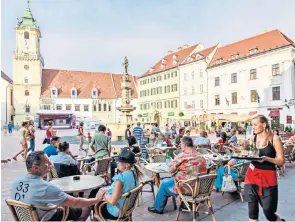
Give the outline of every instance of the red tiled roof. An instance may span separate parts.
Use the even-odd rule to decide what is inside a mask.
[[[51,97],[50,88],[54,87],[58,89],[58,97],[67,98],[71,98],[71,90],[74,86],[77,90],[78,98],[91,98],[92,89],[95,88],[98,90],[98,98],[111,99],[115,99],[117,95],[121,95],[121,89],[115,85],[115,79],[120,79],[122,76],[122,74],[117,74],[97,72],[76,71],[66,70],[43,69],[41,97]],[[133,83],[132,88],[135,93],[137,97],[136,90]],[[114,83],[112,82],[114,78]]]
[[[116,91],[117,97],[121,97],[122,96],[121,85],[121,79],[123,75],[124,74],[112,74],[114,82],[115,89]],[[132,78],[132,76],[130,76],[131,82],[131,88],[132,88],[131,92],[132,98],[137,98],[136,83],[136,79]]]
[[[213,66],[217,65],[215,61],[222,58],[222,62],[220,64],[227,62],[232,61],[231,55],[239,54],[238,59],[243,58],[250,56],[249,51],[253,49],[257,48],[257,52],[255,54],[271,50],[272,49],[279,48],[283,46],[291,45],[295,43],[278,30],[277,29],[258,35],[254,36],[250,38],[239,41],[222,47],[218,48],[209,66]]]
[[[153,68],[153,71],[151,73],[149,68],[149,70],[148,70],[140,77],[139,78],[154,74],[177,66],[181,64],[187,57],[197,46],[199,44],[197,44],[188,47],[167,55],[155,64],[152,68]],[[176,61],[177,60],[178,61],[176,65],[173,65],[173,57],[175,54],[177,57]],[[162,62],[163,59],[166,60],[164,68],[161,68]]]
[[[198,52],[195,52],[189,56],[193,59],[193,61],[189,61],[187,58],[184,64],[187,64],[198,60],[203,59],[210,55],[210,53],[218,46],[216,45],[205,49]],[[201,58],[196,60],[196,55],[200,55],[204,57]]]
[[[11,84],[13,83],[12,79],[9,78],[11,77],[8,77],[2,70],[1,72],[1,78],[2,78]]]

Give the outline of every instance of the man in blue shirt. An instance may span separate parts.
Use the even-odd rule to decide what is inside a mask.
[[[11,122],[9,122],[8,126],[8,130],[9,134],[12,134],[12,130],[13,126]]]
[[[142,137],[144,132],[142,128],[139,126],[141,125],[140,122],[138,122],[136,127],[133,128],[133,135],[134,135],[136,139],[139,143],[140,145],[140,141]]]
[[[57,149],[59,146],[61,142],[60,137],[54,136],[51,141],[51,145],[48,146],[43,149],[43,152],[49,157],[53,155],[57,155]]]
[[[94,198],[89,199],[83,198],[76,198],[69,195],[64,192],[59,188],[53,184],[45,181],[41,178],[49,172],[49,162],[48,158],[43,151],[36,151],[29,154],[26,160],[26,165],[28,173],[23,176],[17,177],[14,181],[11,188],[10,198],[14,200],[29,204],[40,206],[48,206],[52,205],[63,206],[69,206],[69,212],[68,216],[66,220],[78,221],[82,220],[86,221],[90,213],[89,206],[93,205],[100,201],[102,197],[98,195]],[[55,210],[50,212],[43,210],[37,209],[37,213],[39,220],[61,221],[63,213],[59,208]],[[42,218],[46,215],[47,212],[46,218]]]
[[[236,144],[237,142],[236,130],[235,129],[231,129],[230,134],[230,136],[229,143]]]

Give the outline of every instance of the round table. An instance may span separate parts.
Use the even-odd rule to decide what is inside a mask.
[[[72,180],[74,179],[72,178],[76,176],[71,176],[61,178],[57,178],[51,181],[50,182],[58,187],[66,193],[73,193],[82,192],[95,189],[96,188],[97,188],[105,183],[104,179],[99,176],[85,175],[76,175],[80,177],[80,180]]]

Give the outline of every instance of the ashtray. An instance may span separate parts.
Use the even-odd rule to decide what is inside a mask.
[[[80,180],[80,176],[75,176],[74,175],[73,180]]]

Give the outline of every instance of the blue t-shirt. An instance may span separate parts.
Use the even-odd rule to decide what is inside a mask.
[[[122,194],[123,194],[131,190],[137,186],[138,184],[138,183],[135,179],[135,174],[130,170],[125,172],[124,172],[117,175],[112,178],[113,182],[110,188],[109,187],[106,193],[110,195],[112,195],[114,191],[116,181],[121,181],[123,184]],[[115,217],[118,217],[119,213],[119,211],[117,207],[110,204],[107,204],[107,209],[109,213]],[[120,208],[122,208],[125,200],[127,198],[122,198],[118,200],[118,205],[119,203]]]
[[[54,164],[55,163],[71,165],[72,164],[77,165],[78,161],[73,159],[72,157],[68,155],[63,152],[60,152],[56,155],[51,155],[50,159],[49,157],[50,162]]]
[[[197,138],[196,136],[196,142],[195,140],[196,145],[210,144],[209,143],[209,139],[207,138],[198,136]]]
[[[237,143],[237,136],[234,135],[230,137],[229,142],[230,143]]]
[[[137,140],[140,140],[143,134],[143,130],[140,126],[136,126],[135,128],[134,126],[133,133],[134,135]]]
[[[8,124],[8,128],[10,131],[13,127],[11,123]]]
[[[51,145],[48,146],[43,149],[43,153],[44,151],[47,155],[49,157],[53,155],[57,155],[57,148],[55,146]]]
[[[12,184],[10,195],[11,199],[23,202],[29,204],[38,205],[40,206],[59,205],[66,199],[68,195],[60,189],[54,185],[46,181],[42,180],[40,176],[31,174],[27,174],[16,178]],[[40,220],[47,211],[37,209],[37,213]],[[55,212],[56,211],[51,211],[53,212],[49,214],[47,219],[50,219]]]

